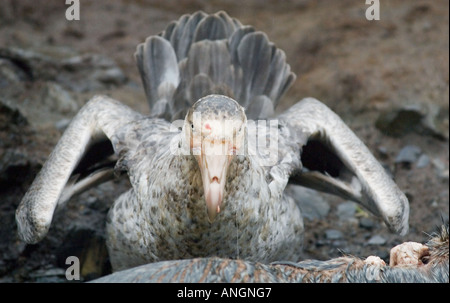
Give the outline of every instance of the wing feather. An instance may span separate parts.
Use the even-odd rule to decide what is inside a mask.
[[[285,171],[291,176],[290,182],[341,196],[346,199],[352,199],[364,206],[376,215],[381,216],[390,229],[403,235],[408,231],[409,204],[406,197],[364,144],[345,124],[339,117],[320,101],[312,98],[306,98],[296,104],[278,117],[282,130],[279,135],[283,138],[280,148],[285,153],[294,155],[302,162],[293,162],[293,166],[286,166]],[[325,165],[315,163],[317,170],[309,171],[305,153],[309,140],[320,141],[326,148],[322,157],[315,158],[313,162],[324,161]],[[329,174],[332,170],[334,170],[333,175]],[[318,150],[312,150],[311,154]]]

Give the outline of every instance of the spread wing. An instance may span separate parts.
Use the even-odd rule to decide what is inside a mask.
[[[409,204],[406,197],[364,144],[345,124],[338,116],[322,103],[312,98],[306,98],[296,104],[282,114],[278,118],[280,133],[280,153],[285,160],[283,165],[279,165],[284,173],[289,174],[289,182],[333,194],[358,202],[376,215],[381,216],[390,229],[402,235],[406,234],[408,230]]]
[[[152,154],[160,147],[157,143],[164,139],[164,135],[170,128],[170,124],[166,121],[159,119],[149,119],[117,101],[105,96],[97,96],[88,102],[73,119],[41,170],[24,196],[16,212],[16,219],[20,238],[28,243],[37,243],[45,236],[50,226],[55,208],[59,204],[67,200],[72,196],[93,186],[111,179],[114,175],[114,166],[119,165],[119,168],[127,168],[127,155],[136,153],[145,144],[145,152]]]

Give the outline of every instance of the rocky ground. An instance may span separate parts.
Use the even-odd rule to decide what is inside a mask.
[[[136,46],[149,35],[158,33],[172,20],[200,9],[209,12],[224,10],[244,24],[250,24],[267,33],[270,39],[285,51],[292,70],[299,76],[279,106],[279,112],[304,97],[313,96],[327,104],[343,118],[386,168],[410,200],[410,233],[403,237],[391,234],[380,220],[352,202],[294,187],[288,189],[300,199],[305,221],[305,241],[304,258],[327,259],[346,253],[363,257],[377,255],[388,261],[390,248],[404,241],[422,242],[449,213],[449,4],[445,1],[381,1],[380,21],[368,21],[365,17],[366,4],[364,0],[328,1],[243,1],[221,0],[214,1],[188,0],[149,1],[139,0],[107,1],[81,0],[81,21],[66,21],[64,2],[48,1],[4,0],[0,9],[0,282],[65,282],[66,256],[80,256],[82,281],[86,281],[111,272],[104,242],[105,215],[114,198],[128,186],[126,179],[103,184],[69,201],[65,207],[57,210],[48,236],[38,244],[26,245],[17,239],[14,212],[24,194],[70,120],[83,104],[95,94],[107,94],[145,113],[148,109],[133,56]]]

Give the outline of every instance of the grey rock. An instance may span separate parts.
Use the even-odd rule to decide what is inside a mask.
[[[422,135],[434,137],[443,140],[449,138],[448,121],[448,108],[445,109],[435,104],[427,103],[419,101],[415,101],[415,103],[407,104],[399,108],[390,108],[386,111],[380,114],[375,124],[376,127],[385,134],[394,137],[399,137],[411,132],[415,132]]]
[[[19,150],[13,149],[7,149],[2,153],[0,155],[0,184],[4,182],[11,183],[20,183],[25,181],[27,176],[23,173],[29,173],[29,162],[28,155]]]
[[[22,73],[26,74],[30,80],[35,81],[39,80],[48,81],[54,81],[73,91],[81,92],[90,91],[107,88],[112,85],[119,85],[127,82],[127,77],[113,60],[105,56],[97,54],[78,54],[66,48],[50,47],[35,49],[24,49],[13,47],[0,48],[0,57],[11,62],[17,62],[18,66],[22,67]]]
[[[0,88],[4,88],[10,85],[14,85],[14,84],[25,80],[27,77],[26,73],[11,61],[9,60],[0,58]]]
[[[66,90],[62,88],[59,84],[52,82],[46,82],[42,90],[41,97],[42,103],[46,106],[51,110],[55,112],[64,114],[67,113],[75,113],[79,108],[78,104]]]
[[[339,218],[340,221],[347,221],[353,218],[355,218],[354,217],[356,210],[356,205],[354,202],[348,201],[350,202],[341,203],[343,204],[338,205],[337,210],[337,214]]]
[[[64,118],[58,121],[54,124],[57,129],[62,132],[63,131],[65,130],[70,123],[72,119],[68,118]]]
[[[364,217],[362,217],[359,221],[359,226],[366,229],[370,230],[374,228],[375,224],[375,223],[372,219]]]
[[[413,163],[417,161],[421,153],[422,152],[420,148],[414,145],[408,145],[404,147],[403,147],[398,154],[395,159],[395,163]]]
[[[327,215],[329,213],[330,207],[328,203],[321,195],[321,194],[313,190],[304,187],[293,185],[288,185],[286,188],[285,193],[294,199],[294,200],[300,209],[303,217],[309,220],[320,219],[324,219]]]
[[[406,134],[413,129],[416,125],[420,123],[424,115],[422,109],[419,105],[413,105],[400,108],[392,108],[385,112],[381,113],[375,124],[378,129],[387,135],[395,137],[399,137]]]
[[[432,163],[439,178],[440,178],[444,180],[448,180],[449,178],[449,167],[442,161],[438,158],[434,158],[436,159],[432,159]]]
[[[375,235],[371,237],[368,242],[368,245],[383,245],[385,244],[387,240],[383,237],[379,235]]]
[[[36,282],[43,283],[56,283],[67,282],[66,278],[65,277],[65,270],[61,268],[51,268],[47,269],[40,269],[30,273],[30,277]]]
[[[14,102],[8,99],[4,99],[4,98],[0,96],[0,129],[6,129],[12,125],[16,125],[23,126],[28,124],[28,120]]]
[[[119,68],[115,67],[112,67],[105,70],[96,71],[93,75],[92,77],[102,83],[109,85],[113,85],[117,86],[125,82],[126,81],[126,77],[123,72]]]
[[[379,151],[380,156],[384,157],[385,159],[388,155],[388,150],[387,148],[383,146],[379,146],[377,149],[378,153]]]
[[[341,231],[332,229],[329,229],[325,231],[325,235],[326,239],[331,240],[338,240],[343,238],[343,235]]]
[[[425,154],[422,154],[418,159],[416,165],[417,168],[424,168],[428,166],[430,162],[430,158]]]

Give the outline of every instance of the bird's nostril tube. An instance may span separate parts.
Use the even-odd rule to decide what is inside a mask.
[[[219,181],[218,177],[214,176],[211,181],[212,182],[210,183],[215,182],[219,183]]]

